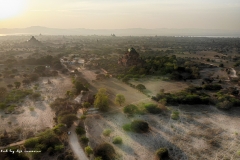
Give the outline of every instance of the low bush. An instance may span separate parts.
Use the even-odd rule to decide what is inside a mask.
[[[30,112],[31,111],[34,111],[34,107],[29,107]]]
[[[41,94],[36,92],[32,94],[31,97],[32,99],[36,100],[41,97]]]
[[[103,132],[104,137],[105,136],[109,136],[112,131],[109,129],[105,129]]]
[[[206,84],[206,86],[205,84],[203,88],[206,90],[215,91],[217,91],[222,89],[222,86],[219,84]]]
[[[147,122],[140,120],[135,120],[131,122],[131,130],[138,133],[147,132],[148,132],[149,128],[149,126]]]
[[[122,144],[122,138],[120,137],[116,137],[113,139],[113,143],[116,144]]]
[[[110,160],[115,159],[115,151],[112,145],[111,145],[107,143],[104,143],[99,145],[95,148],[94,149],[94,153],[95,157],[100,157],[104,160]]]
[[[137,89],[142,92],[145,88],[146,90],[146,88],[143,84],[139,84],[136,86],[136,90]]]
[[[167,148],[161,148],[157,150],[156,153],[156,160],[162,160],[164,158],[168,158],[169,156]]]
[[[91,147],[90,146],[86,146],[88,147],[85,147],[85,151],[87,155],[88,156],[93,153],[93,151]]]
[[[81,142],[85,144],[86,144],[90,141],[89,140],[86,136],[82,136],[80,139]]]
[[[158,114],[161,113],[161,109],[155,104],[145,104],[144,106],[146,110],[150,113],[154,114]]]
[[[126,124],[124,125],[123,125],[122,129],[123,127],[123,130],[127,131],[131,131],[131,124]]]
[[[82,135],[86,133],[85,129],[82,127],[78,126],[77,128],[76,126],[76,132],[78,135]]]
[[[226,100],[225,101],[217,103],[217,105],[216,105],[219,109],[223,109],[226,110],[230,109],[233,105],[230,101]]]
[[[176,120],[180,119],[179,118],[179,112],[177,111],[173,111],[171,115],[171,119]]]

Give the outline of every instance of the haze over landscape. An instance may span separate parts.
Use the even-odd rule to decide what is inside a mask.
[[[90,0],[86,1],[68,0],[53,0],[49,1],[45,0],[36,0],[32,1],[28,0],[8,0],[10,1],[0,0],[0,28],[12,28],[10,29],[0,29],[0,34],[13,34],[17,33],[34,34],[62,34],[93,35],[93,34],[108,35],[112,32],[115,32],[120,35],[138,35],[189,36],[240,36],[240,21],[239,17],[240,13],[240,2],[237,0],[227,0],[229,1],[217,0],[204,1],[196,0],[151,0],[147,1],[143,0],[133,0],[129,1],[125,0],[121,1],[114,0],[110,1],[104,0]],[[41,27],[32,27],[30,26],[43,26]],[[14,28],[25,28],[23,29],[12,29]]]
[[[240,160],[240,7],[240,0],[106,0],[0,0],[0,160]]]

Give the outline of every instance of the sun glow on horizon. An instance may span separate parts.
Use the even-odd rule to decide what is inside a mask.
[[[22,13],[25,9],[27,5],[27,0],[0,0],[0,20],[7,19],[12,17],[17,16]]]

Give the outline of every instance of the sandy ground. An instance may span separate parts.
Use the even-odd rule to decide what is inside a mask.
[[[230,113],[226,114],[215,109],[215,107],[209,106],[183,106],[185,107],[174,108],[179,110],[180,114],[180,120],[176,121],[169,118],[171,117],[162,114],[158,115],[146,115],[136,116],[132,118],[128,118],[121,113],[110,114],[106,114],[96,117],[92,116],[87,118],[86,122],[88,125],[88,130],[90,137],[90,143],[93,147],[102,142],[107,142],[113,145],[118,154],[118,159],[125,160],[139,160],[154,159],[154,154],[157,149],[163,147],[168,147],[172,160],[180,160],[187,159],[191,160],[204,159],[209,160],[216,159],[218,160],[226,158],[235,159],[240,159],[237,155],[240,145],[240,135],[236,135],[240,133],[240,115],[239,117],[240,109],[238,108]],[[148,122],[151,128],[150,132],[146,134],[142,134],[127,132],[122,129],[122,125],[129,123],[134,119],[141,119]],[[112,144],[112,141],[115,136],[120,136],[123,140],[123,145],[116,145]],[[102,135],[103,129],[110,129],[114,132],[110,133],[110,137],[106,137]],[[197,111],[192,109],[192,107],[201,107],[204,111],[203,113],[201,109]]]
[[[26,98],[22,104],[18,106],[17,110],[22,111],[24,112],[20,114],[5,114],[2,112],[0,113],[1,117],[1,123],[0,121],[1,129],[1,130],[6,129],[8,133],[12,131],[19,132],[20,138],[20,139],[24,139],[28,136],[27,135],[29,132],[36,133],[39,131],[44,129],[53,127],[54,123],[53,118],[55,114],[51,109],[49,105],[50,103],[54,101],[55,98],[60,97],[64,97],[66,91],[70,89],[72,85],[70,78],[60,75],[58,77],[44,78],[40,78],[38,82],[39,86],[37,92],[38,90],[41,94],[42,98],[38,101],[34,101],[28,98]],[[29,107],[33,107],[35,111],[30,111]],[[52,83],[53,84],[47,84],[48,78]],[[34,84],[32,84],[32,85],[27,88],[33,88]],[[15,130],[18,128],[18,131]],[[8,123],[11,122],[11,124]]]
[[[142,84],[146,87],[147,91],[151,96],[155,96],[156,94],[160,92],[161,89],[164,89],[164,92],[168,93],[173,92],[177,92],[182,90],[188,87],[189,86],[185,83],[181,82],[167,81],[162,81],[164,80],[149,78],[151,79],[144,80],[146,79],[139,81],[131,81],[129,82],[135,85]]]

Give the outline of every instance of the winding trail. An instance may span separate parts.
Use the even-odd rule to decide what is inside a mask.
[[[85,153],[78,140],[78,137],[75,131],[77,124],[78,126],[79,121],[80,120],[76,121],[75,121],[73,125],[72,125],[70,129],[71,133],[68,138],[70,146],[75,155],[77,156],[78,160],[89,160],[89,159],[85,154]],[[77,117],[80,118],[81,114],[81,113],[79,110],[77,113]]]

